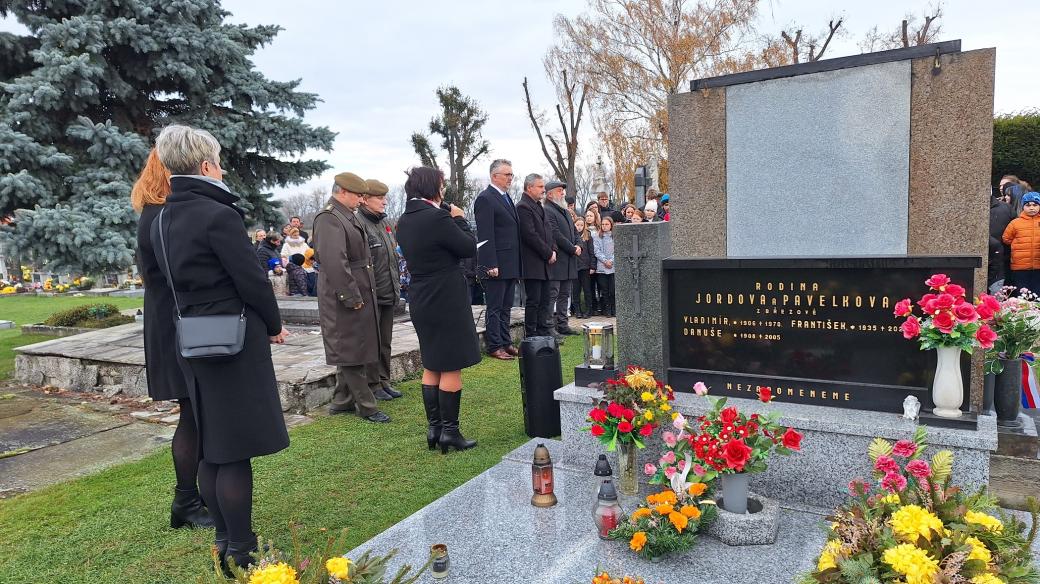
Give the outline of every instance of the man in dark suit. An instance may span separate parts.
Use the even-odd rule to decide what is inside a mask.
[[[549,306],[550,316],[548,324],[554,335],[571,335],[578,334],[569,327],[568,312],[570,300],[571,282],[577,279],[577,257],[581,252],[578,234],[566,205],[565,192],[566,184],[559,181],[550,181],[546,186],[546,200],[544,204],[545,211],[553,230],[553,236],[559,256],[557,261],[549,267]]]
[[[542,205],[545,189],[544,182],[541,176],[536,174],[528,174],[524,182],[524,193],[517,205],[520,226],[521,256],[525,295],[525,337],[550,335],[549,285],[550,275],[550,266],[557,261],[557,247],[552,226]]]
[[[521,277],[519,225],[517,210],[507,192],[514,176],[509,160],[497,159],[490,166],[490,185],[477,196],[474,205],[478,244],[482,243],[477,251],[477,275],[484,279],[486,295],[486,327],[485,338],[488,354],[496,359],[513,360],[519,353],[513,345],[509,327],[516,280]]]

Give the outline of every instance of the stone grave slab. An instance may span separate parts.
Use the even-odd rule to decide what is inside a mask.
[[[114,417],[84,410],[73,405],[50,400],[39,400],[17,395],[11,398],[0,401],[0,454],[23,450],[32,450],[63,443],[90,435],[127,425],[127,422]]]
[[[142,396],[147,396],[147,382],[144,370],[143,323],[132,323],[110,328],[24,346],[16,349],[16,380],[34,386],[52,385],[64,389]],[[298,413],[305,413],[329,402],[333,392],[335,368],[325,363],[324,348],[320,329],[315,326],[289,325],[292,334],[283,345],[272,345],[272,354],[283,410]],[[421,365],[418,341],[410,321],[405,318],[395,319],[391,364],[391,376],[395,381],[407,378],[421,371]],[[315,299],[283,299],[278,302],[284,314],[295,309],[298,319],[316,318],[317,308]],[[473,306],[473,314],[479,336],[484,334],[484,306]],[[522,330],[523,308],[516,307],[511,316],[514,329]]]
[[[692,551],[653,563],[638,558],[624,542],[599,540],[592,522],[593,490],[591,468],[581,472],[555,467],[555,492],[560,502],[552,508],[540,509],[529,504],[532,491],[530,461],[536,442],[545,442],[554,458],[562,445],[557,441],[540,439],[529,442],[507,455],[505,460],[346,554],[354,559],[367,549],[379,554],[398,547],[399,553],[390,564],[390,573],[406,563],[418,567],[426,561],[431,544],[447,543],[451,564],[447,581],[457,584],[485,584],[491,582],[544,582],[576,584],[589,582],[597,569],[620,575],[626,573],[643,577],[648,584],[671,582],[697,582],[701,584],[729,584],[735,582],[781,583],[793,581],[796,575],[810,569],[825,540],[824,509],[802,507],[781,509],[779,531],[775,544],[734,548],[702,534]],[[622,498],[624,509],[634,509],[635,498]]]

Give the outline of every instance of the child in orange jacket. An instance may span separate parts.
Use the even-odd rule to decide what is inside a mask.
[[[1003,242],[1011,247],[1011,283],[1018,288],[1024,288],[1040,295],[1040,193],[1030,192],[1022,196],[1023,212],[1007,226],[1002,236]]]

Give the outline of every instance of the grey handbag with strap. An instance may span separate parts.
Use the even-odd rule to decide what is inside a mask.
[[[158,216],[159,237],[165,268],[165,275],[173,294],[176,311],[176,335],[179,353],[184,359],[207,359],[234,356],[243,350],[246,328],[245,305],[240,314],[195,316],[184,317],[181,313],[167,253],[162,222],[165,205]]]

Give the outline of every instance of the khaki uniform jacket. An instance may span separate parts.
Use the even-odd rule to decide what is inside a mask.
[[[319,318],[325,349],[327,365],[354,366],[377,362],[379,349],[377,319],[375,308],[374,280],[367,237],[360,221],[353,212],[333,197],[315,218],[311,238],[315,260],[320,263],[318,293]],[[363,302],[361,309],[353,308]]]
[[[400,283],[399,258],[397,251],[397,242],[385,213],[377,215],[370,212],[362,205],[358,213],[360,221],[367,234],[370,253],[374,270],[376,301],[379,305],[396,305],[400,298]]]

